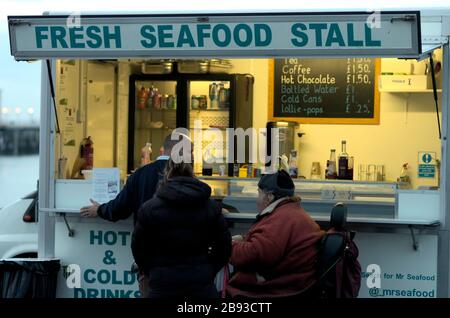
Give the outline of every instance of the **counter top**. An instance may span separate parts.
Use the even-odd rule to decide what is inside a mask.
[[[352,224],[362,224],[385,225],[393,225],[410,226],[408,225],[429,226],[434,227],[440,225],[440,220],[434,220],[431,221],[427,220],[419,220],[421,219],[412,220],[388,218],[364,217],[347,217],[347,223]],[[225,218],[230,221],[245,222],[254,222],[256,214],[251,213],[229,213],[225,214]],[[326,215],[317,215],[311,214],[311,216],[315,221],[320,222],[329,222],[330,217]]]
[[[435,227],[439,225],[439,206],[432,208],[434,214],[422,219],[423,213],[413,214],[409,213],[395,214],[396,198],[396,192],[400,199],[405,195],[419,196],[415,200],[423,200],[423,193],[433,199],[440,191],[428,191],[424,190],[416,191],[407,191],[395,189],[395,184],[384,183],[378,183],[377,186],[384,185],[386,190],[392,191],[387,196],[383,193],[372,190],[369,194],[376,194],[380,196],[366,197],[365,192],[367,184],[355,184],[355,198],[348,200],[338,199],[349,206],[348,224],[397,226],[401,227],[410,226],[431,226]],[[57,214],[63,213],[69,216],[78,216],[81,207],[90,205],[89,199],[92,191],[92,180],[57,180],[55,192],[55,207],[39,210],[46,213]],[[216,199],[222,199],[224,205],[235,207],[238,212],[232,212],[225,216],[228,220],[243,223],[252,223],[255,219],[254,207],[255,195],[244,195],[237,196],[232,195],[224,197],[218,195]],[[329,221],[329,212],[338,198],[327,199],[311,195],[305,194],[302,201],[310,215],[318,222],[325,223]],[[399,210],[416,210],[417,203],[412,207],[406,207]],[[406,201],[413,200],[408,197]],[[338,190],[336,195],[341,194]],[[425,209],[419,208],[420,212]],[[434,196],[427,195],[434,194]]]
[[[391,226],[417,226],[436,227],[441,224],[439,220],[404,219],[369,217],[347,217],[347,224],[363,224],[384,226],[382,225]],[[229,221],[247,223],[251,223],[256,219],[256,214],[252,213],[235,213],[231,212],[224,215],[225,219]],[[40,209],[40,212],[55,213],[55,215],[66,214],[70,216],[77,216],[81,218],[79,215],[79,210],[71,209]],[[320,223],[325,222],[329,222],[330,216],[328,215],[319,215],[312,213],[311,216],[315,221]],[[95,220],[95,218],[83,218],[87,220]]]

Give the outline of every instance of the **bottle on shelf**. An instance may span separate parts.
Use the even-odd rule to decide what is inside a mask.
[[[212,162],[213,164],[213,158],[209,150],[210,149],[207,149],[204,157],[202,171],[202,175],[205,176],[212,176],[213,172],[213,167]]]
[[[162,108],[161,107],[162,94],[160,93],[158,88],[156,88],[154,89],[153,100],[153,108],[158,110]]]
[[[213,83],[209,85],[209,90],[210,108],[213,109],[218,109],[218,103],[219,91],[220,87],[217,83]]]
[[[154,96],[156,91],[154,86],[152,84],[151,87],[149,89],[149,94],[147,100],[147,108],[151,109],[153,108]]]
[[[346,142],[344,139],[341,143],[341,153],[338,160],[339,165],[338,172],[338,179],[348,179],[348,169],[349,157],[346,151]]]
[[[146,107],[146,103],[149,95],[149,91],[143,86],[142,85],[137,95],[137,108],[139,109],[143,109]]]
[[[409,165],[408,163],[404,163],[402,166],[400,176],[397,180],[399,182],[406,183],[410,183],[410,178],[408,168],[409,170]]]
[[[141,167],[150,163],[151,161],[151,156],[152,152],[151,143],[149,142],[147,142],[145,146],[141,149]]]
[[[289,174],[291,177],[292,178],[297,178],[298,176],[297,156],[297,151],[295,150],[291,150],[289,161]]]
[[[327,167],[325,177],[327,179],[335,179],[337,178],[336,163],[336,151],[335,149],[331,149],[330,152],[330,158],[327,162]]]
[[[234,163],[233,166],[233,177],[239,177],[239,173],[240,165],[239,163]]]
[[[348,162],[347,179],[349,180],[353,180],[354,170],[354,157],[352,156],[350,156]]]

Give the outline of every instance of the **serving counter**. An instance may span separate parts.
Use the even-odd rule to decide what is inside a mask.
[[[331,208],[337,202],[344,202],[348,208],[348,228],[357,232],[356,241],[360,252],[359,259],[361,263],[364,276],[359,297],[391,297],[416,290],[422,293],[420,297],[436,297],[436,282],[439,221],[439,199],[438,191],[412,190],[402,190],[403,185],[392,182],[355,182],[336,180],[305,180],[299,179],[294,181],[297,193],[301,198],[301,205],[324,230],[328,227]],[[75,263],[82,269],[80,275],[82,283],[78,288],[67,288],[65,279],[59,279],[58,295],[62,297],[138,297],[137,285],[130,271],[132,260],[130,245],[133,225],[132,218],[114,223],[97,218],[81,218],[79,212],[80,207],[88,204],[92,191],[92,182],[88,180],[55,180],[55,208],[41,210],[55,217],[56,234],[55,239],[55,249],[61,260],[63,268]],[[245,234],[256,218],[257,178],[199,177],[211,186],[213,198],[221,202],[230,213],[224,214],[232,234]],[[371,263],[379,266],[383,289],[376,296],[366,283],[373,274],[367,273],[366,269]],[[428,277],[423,280],[416,280],[412,277]],[[428,210],[424,211],[424,204],[428,205]],[[89,259],[83,255],[93,255]],[[407,203],[402,202],[404,195]]]

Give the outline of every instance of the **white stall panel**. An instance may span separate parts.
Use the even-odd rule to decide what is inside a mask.
[[[436,298],[437,266],[438,236],[432,235],[420,235],[416,233],[416,237],[418,244],[418,249],[414,250],[413,243],[411,235],[405,234],[397,234],[357,233],[355,240],[358,246],[360,254],[359,258],[362,268],[363,274],[359,296],[361,298],[375,297],[394,298]],[[371,274],[372,271],[367,267],[372,264],[379,267],[380,273]],[[379,288],[373,287],[379,277]]]

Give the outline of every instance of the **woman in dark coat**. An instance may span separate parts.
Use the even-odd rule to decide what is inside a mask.
[[[188,297],[199,298],[219,297],[214,283],[214,279],[219,270],[228,262],[231,252],[231,237],[222,214],[219,204],[210,198],[211,188],[206,184],[195,178],[191,164],[183,163],[176,164],[170,159],[167,165],[163,183],[153,198],[145,203],[140,210],[133,234],[131,247],[134,258],[139,268],[148,277],[148,292],[146,296],[150,298]]]

